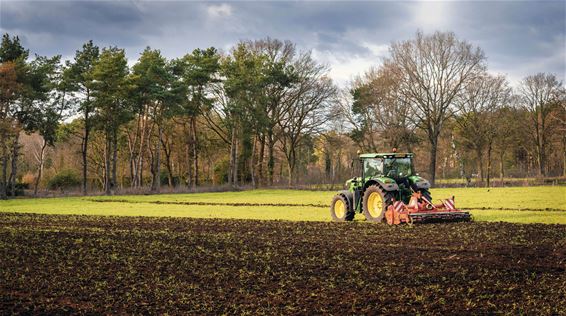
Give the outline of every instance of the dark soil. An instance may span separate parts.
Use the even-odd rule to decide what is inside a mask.
[[[251,314],[484,314],[495,313],[545,315],[566,313],[566,225],[524,225],[501,223],[450,223],[394,227],[360,222],[336,223],[121,217],[22,215],[0,213],[0,313],[5,314]]]

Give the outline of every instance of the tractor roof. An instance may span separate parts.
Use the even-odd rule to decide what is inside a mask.
[[[412,153],[367,153],[363,154],[358,155],[361,159],[374,158],[411,158],[415,155]]]

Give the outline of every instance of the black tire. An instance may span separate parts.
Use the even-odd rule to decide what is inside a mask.
[[[393,193],[382,190],[378,185],[370,185],[365,191],[363,197],[363,213],[367,221],[380,223],[384,221],[386,211],[388,206],[392,204],[393,197],[394,197]],[[374,209],[374,207],[379,207],[380,201],[370,201],[370,197],[372,199],[378,198],[378,196],[381,200],[381,209]]]
[[[353,208],[350,204],[348,200],[345,196],[341,194],[336,194],[331,202],[330,211],[332,220],[337,222],[352,221],[354,218],[355,212],[354,214]]]
[[[422,196],[423,197],[425,198],[432,203],[432,199],[430,191],[426,189],[421,189],[420,192]]]
[[[424,197],[429,200],[428,201],[432,202],[432,199],[430,191],[426,189],[421,189],[420,191],[423,197]]]

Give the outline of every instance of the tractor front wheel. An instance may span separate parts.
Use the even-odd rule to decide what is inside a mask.
[[[392,202],[392,194],[383,190],[377,185],[370,185],[365,191],[363,197],[363,213],[367,221],[380,223],[384,219],[387,208]]]
[[[352,207],[349,206],[349,201],[345,196],[341,194],[336,194],[333,199],[330,206],[331,216],[333,221],[341,222],[346,221],[352,221],[355,214]]]

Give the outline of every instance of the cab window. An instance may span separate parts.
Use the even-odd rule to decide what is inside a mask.
[[[378,176],[383,174],[383,163],[382,159],[378,158],[373,158],[371,159],[365,159],[364,162],[364,175],[365,177],[372,176]]]
[[[412,175],[412,162],[411,158],[385,158],[385,174],[387,177],[400,178],[410,176]]]

